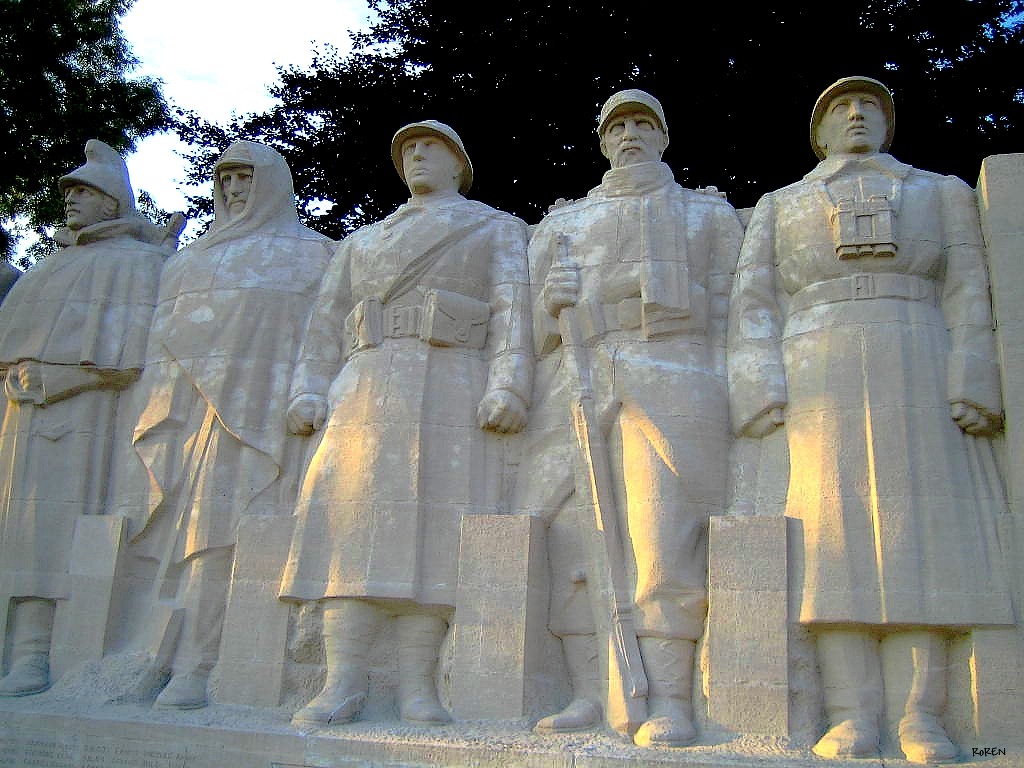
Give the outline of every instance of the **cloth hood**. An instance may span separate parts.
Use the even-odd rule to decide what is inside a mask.
[[[229,146],[217,162],[213,176],[213,188],[215,219],[209,231],[190,246],[201,250],[231,239],[235,239],[258,232],[269,234],[298,234],[306,229],[298,220],[292,176],[283,155],[268,146],[250,141],[238,141]],[[221,167],[247,164],[253,168],[253,178],[245,209],[234,219],[230,218],[219,176]]]

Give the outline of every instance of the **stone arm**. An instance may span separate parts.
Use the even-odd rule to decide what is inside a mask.
[[[503,433],[518,432],[525,426],[532,388],[534,367],[530,291],[527,257],[527,232],[525,223],[516,219],[494,223],[495,234],[492,239],[491,270],[492,289],[490,298],[491,310],[488,332],[488,348],[491,358],[487,387],[478,409],[478,420],[481,427]]]
[[[345,320],[352,306],[350,284],[350,245],[344,241],[328,265],[308,320],[291,386],[287,418],[289,430],[296,434],[308,434],[322,427],[327,415],[327,395],[331,382],[343,365],[345,350]]]
[[[743,228],[735,209],[723,200],[713,208],[713,226],[707,290],[708,312],[708,336],[711,347],[715,352],[716,370],[724,374],[728,333],[728,316],[731,289],[743,238]]]
[[[731,292],[728,324],[727,361],[732,426],[736,434],[749,437],[763,437],[782,423],[782,411],[787,401],[785,374],[781,344],[783,323],[775,292],[775,213],[773,196],[767,195],[758,202],[744,237]]]
[[[950,350],[947,372],[948,399],[951,405],[951,415],[964,430],[973,434],[986,434],[997,430],[1001,424],[1002,404],[985,253],[974,191],[965,183],[954,176],[943,179],[942,198],[943,243],[946,266],[941,305],[950,334]]]
[[[570,301],[573,286],[568,284],[575,278],[575,288],[578,293],[578,270],[559,268],[556,257],[559,231],[547,220],[541,222],[534,230],[528,249],[529,273],[532,309],[532,333],[535,353],[539,357],[550,353],[560,345],[561,339],[558,328],[557,316],[561,307],[575,303],[575,297]]]
[[[139,378],[140,370],[105,370],[82,366],[43,363],[32,360],[19,362],[8,369],[5,381],[5,393],[8,399],[15,402],[45,406],[64,400],[86,391],[102,389],[124,389]]]

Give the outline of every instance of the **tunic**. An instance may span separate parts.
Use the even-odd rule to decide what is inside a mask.
[[[799,614],[801,623],[968,625],[1011,623],[1007,591],[994,551],[994,521],[988,513],[993,500],[979,484],[968,463],[977,460],[982,441],[964,434],[950,417],[950,403],[962,401],[998,417],[1001,408],[986,268],[974,193],[961,180],[917,170],[883,154],[863,161],[829,158],[802,181],[766,196],[757,205],[747,232],[732,297],[729,364],[734,426],[737,431],[766,409],[785,405],[791,469],[786,514],[802,521],[803,575]],[[843,230],[842,211],[855,209],[861,217],[854,230]]]
[[[550,268],[566,257],[580,269],[580,294],[575,308],[587,342],[598,420],[607,437],[629,582],[633,585],[637,631],[643,635],[695,639],[701,636],[706,609],[706,530],[708,517],[724,509],[729,437],[724,351],[726,307],[730,279],[743,231],[734,209],[718,194],[687,190],[675,183],[668,165],[658,162],[611,170],[586,198],[552,211],[535,229],[530,246],[531,279],[538,292]],[[557,329],[539,299],[534,311],[535,339],[545,356],[539,366],[537,408],[528,433],[516,509],[553,518],[548,534],[552,576],[551,630],[557,634],[593,633],[592,611],[586,587],[587,560],[582,551],[580,525],[593,526],[593,520],[580,521],[566,497],[572,490],[575,446],[568,393],[574,386],[560,369]]]
[[[428,207],[411,201],[380,222],[360,229],[344,240],[328,270],[310,320],[292,390],[293,396],[312,393],[328,396],[329,418],[300,488],[296,527],[280,593],[283,598],[306,600],[341,597],[398,598],[433,605],[454,606],[461,516],[498,510],[485,507],[486,435],[477,424],[477,407],[486,392],[503,389],[529,403],[532,363],[524,221],[460,197]],[[439,323],[445,313],[464,329],[445,340],[424,341],[428,313]],[[402,278],[403,271],[432,251],[438,258],[427,269]],[[378,321],[381,325],[376,339],[363,339]]]
[[[5,388],[8,400],[0,436],[0,463],[6,480],[0,489],[0,562],[3,568],[4,594],[52,599],[68,597],[67,572],[76,517],[80,514],[100,514],[104,509],[119,391],[137,379],[143,366],[146,340],[165,251],[153,243],[156,227],[138,216],[97,223],[69,235],[69,244],[28,270],[13,286],[0,308],[0,366],[9,368]],[[41,363],[42,389],[26,393],[19,385],[15,366],[24,360]]]

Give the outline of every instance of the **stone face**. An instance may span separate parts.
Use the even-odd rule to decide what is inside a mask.
[[[812,111],[811,143],[822,162],[804,178],[737,213],[716,189],[684,190],[661,161],[672,111],[637,88],[616,93],[601,109],[596,144],[612,168],[584,199],[559,202],[534,226],[468,198],[474,170],[458,133],[434,119],[404,125],[393,137],[391,159],[411,198],[390,215],[335,244],[298,223],[288,167],[273,149],[243,140],[223,153],[213,179],[216,219],[207,235],[175,252],[180,219],[160,229],[138,216],[122,159],[98,141],[86,145],[86,164],[62,178],[68,220],[57,255],[0,283],[0,359],[7,397],[0,435],[0,637],[0,765],[313,768],[353,765],[818,765],[852,756],[932,762],[955,755],[999,768],[1020,764],[1024,637],[1021,627],[1024,331],[1019,258],[1024,236],[1024,154],[986,158],[976,187],[900,163],[888,154],[896,108],[881,82],[847,77],[827,88]]]

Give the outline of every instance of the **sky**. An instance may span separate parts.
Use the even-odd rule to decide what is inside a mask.
[[[262,112],[275,103],[266,90],[276,79],[276,65],[309,65],[313,50],[326,42],[344,51],[350,48],[349,30],[366,28],[370,13],[365,0],[174,0],[137,0],[121,21],[121,28],[140,64],[131,76],[151,76],[163,81],[163,94],[170,104],[196,111],[206,119],[222,123],[234,113]],[[146,190],[162,210],[183,210],[187,207],[182,191],[186,165],[177,153],[184,147],[174,135],[162,134],[143,139],[126,161],[134,190]]]

